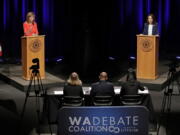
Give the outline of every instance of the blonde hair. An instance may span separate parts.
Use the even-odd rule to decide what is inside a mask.
[[[34,12],[28,12],[26,16],[26,21],[29,22],[29,18],[32,16],[33,16],[35,20],[35,16]]]
[[[75,72],[74,72],[72,73],[71,73],[68,80],[67,81],[68,84],[73,85],[82,85],[82,81],[79,79],[79,75]]]

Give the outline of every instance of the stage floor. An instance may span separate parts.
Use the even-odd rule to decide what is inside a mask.
[[[23,79],[22,76],[22,69],[20,65],[10,64],[4,64],[0,66],[0,77],[1,79],[9,84],[10,84],[23,91],[26,91],[29,84],[29,81]],[[44,88],[58,86],[63,86],[65,82],[66,81],[62,79],[51,74],[47,72],[46,73],[46,79],[42,79],[42,81]]]
[[[160,61],[158,71],[159,69],[158,73],[159,71],[159,76],[158,78],[154,80],[144,79],[138,79],[138,81],[139,81],[143,84],[141,85],[147,86],[149,90],[161,91],[162,90],[166,87],[168,82],[167,78],[168,76],[169,68],[167,64],[167,63],[171,63],[168,61]],[[122,83],[121,84],[126,81],[126,75],[125,75],[119,79],[118,82]],[[177,71],[180,71],[180,68],[178,68]]]
[[[22,76],[22,72],[21,65],[11,64],[2,64],[0,67],[0,79],[4,81],[23,91],[26,91],[29,84],[29,81],[23,79]],[[149,80],[141,79],[137,81],[140,81],[145,87],[146,85],[151,92],[151,90],[156,91],[160,91],[164,89],[167,85],[168,81],[167,79],[169,68],[167,65],[168,61],[160,61],[159,66],[159,77],[155,80]],[[59,74],[54,74],[54,75],[47,72],[46,73],[46,79],[43,79],[42,81],[44,88],[63,86],[64,86],[65,80],[60,77],[59,78]],[[117,85],[117,86],[122,84],[125,80],[126,82],[126,75],[125,75],[118,79],[117,78],[115,82],[112,82]],[[180,68],[176,70],[180,72]],[[92,84],[87,84],[87,86],[91,85]]]

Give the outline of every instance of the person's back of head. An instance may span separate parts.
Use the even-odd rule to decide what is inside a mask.
[[[92,97],[97,96],[114,96],[114,88],[112,83],[108,82],[107,83],[108,78],[108,74],[105,72],[101,72],[99,75],[99,79],[100,81],[96,83],[92,84],[92,88],[90,94]]]
[[[136,80],[137,80],[135,71],[133,69],[129,69],[128,72],[126,80],[128,82],[136,82]]]
[[[82,81],[79,79],[79,75],[75,72],[71,73],[68,80],[67,81],[67,82],[69,85],[80,86],[82,85]]]
[[[136,78],[136,74],[134,70],[133,69],[129,69],[128,72],[126,80],[125,84],[124,82],[122,86],[121,96],[126,95],[137,95],[138,94],[139,84],[139,83]]]
[[[104,81],[108,80],[108,74],[105,72],[101,72],[99,76],[99,80]]]

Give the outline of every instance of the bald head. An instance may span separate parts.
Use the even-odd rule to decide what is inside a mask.
[[[107,80],[108,78],[108,76],[106,72],[101,72],[99,76],[99,79],[102,80]]]

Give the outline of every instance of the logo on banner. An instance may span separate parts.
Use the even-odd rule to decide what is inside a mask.
[[[124,132],[134,133],[140,131],[138,130],[140,129],[136,128],[139,124],[139,116],[132,116],[128,115],[126,116],[125,116],[117,118],[112,116],[110,117],[104,117],[106,116],[99,118],[101,117],[87,117],[89,116],[81,117],[71,117],[71,116],[67,119],[69,119],[69,123],[68,132],[73,133],[93,132],[97,132],[101,133],[102,132],[106,132],[114,134],[118,134]],[[122,127],[123,125],[123,129]]]
[[[148,133],[148,113],[146,109],[142,107],[109,107],[111,108],[103,107],[99,108],[95,107],[85,107],[81,108],[75,107],[73,108],[65,108],[60,111],[59,118],[59,127],[58,131],[59,135],[63,134],[74,135],[96,135],[94,134],[103,135],[120,135],[118,134],[125,135],[147,135]]]
[[[32,52],[36,52],[40,51],[41,47],[41,41],[37,39],[33,40],[32,41],[30,44],[30,49]]]

